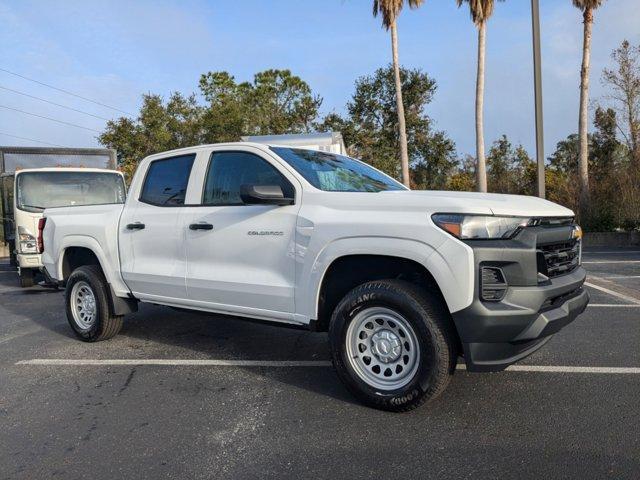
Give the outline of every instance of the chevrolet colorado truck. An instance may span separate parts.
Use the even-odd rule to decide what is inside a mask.
[[[372,407],[394,411],[407,411],[442,393],[462,356],[468,371],[498,371],[534,352],[585,309],[589,299],[583,287],[585,272],[581,265],[581,231],[571,210],[536,197],[464,192],[412,191],[367,164],[348,157],[319,151],[253,143],[229,143],[193,147],[153,155],[140,162],[124,204],[47,209],[40,223],[38,240],[46,275],[66,287],[66,316],[77,337],[89,343],[114,337],[121,328],[124,315],[136,310],[139,302],[245,317],[328,332],[333,363],[340,379],[357,398]]]

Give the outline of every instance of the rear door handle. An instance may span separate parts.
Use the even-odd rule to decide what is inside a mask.
[[[192,230],[211,230],[213,229],[213,225],[208,223],[194,223],[189,225],[189,229]]]
[[[126,228],[129,230],[141,230],[145,228],[145,224],[138,222],[134,223],[131,223],[126,225]]]

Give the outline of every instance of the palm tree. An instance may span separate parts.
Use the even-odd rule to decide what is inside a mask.
[[[398,57],[398,50],[397,27],[396,22],[405,0],[374,0],[373,5],[373,12],[374,16],[381,15],[384,28],[391,31],[392,57],[395,80],[397,111],[402,175],[402,180],[405,186],[410,187],[409,163],[408,154],[408,147],[406,129],[406,125],[402,95],[400,72]],[[408,3],[411,8],[416,8],[420,6],[424,0],[408,0]]]
[[[588,156],[588,114],[590,57],[593,17],[593,11],[601,5],[604,0],[573,0],[573,4],[583,12],[583,45],[580,88],[579,125],[579,141],[580,145],[579,160],[580,210],[583,218],[588,209],[589,199]]]
[[[477,186],[477,190],[481,192],[487,192],[486,161],[484,147],[484,133],[483,114],[484,92],[485,52],[486,28],[486,24],[493,12],[494,8],[494,0],[456,0],[458,7],[461,7],[466,2],[469,6],[472,20],[478,29],[478,39],[476,91],[475,117],[476,119],[476,154],[477,162],[476,166]]]

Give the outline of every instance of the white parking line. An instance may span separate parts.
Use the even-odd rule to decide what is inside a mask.
[[[145,365],[160,366],[205,366],[228,367],[331,367],[331,361],[283,361],[241,360],[226,360],[194,359],[190,360],[184,359],[33,359],[16,362],[17,365],[64,366],[141,366]],[[518,372],[581,373],[618,374],[640,374],[640,367],[609,367],[563,366],[517,365],[508,366],[507,371]],[[456,368],[461,371],[466,369],[465,364],[458,364]]]
[[[610,308],[608,307],[617,308],[640,308],[640,305],[636,304],[589,304],[588,307],[605,308]]]
[[[640,260],[613,260],[609,261],[582,261],[582,264],[636,264],[640,263]]]
[[[0,335],[0,344],[2,344],[24,336],[28,335],[42,331],[41,327],[36,329],[30,330],[18,333]]]
[[[215,366],[222,367],[227,366],[250,367],[324,367],[331,366],[331,361],[273,361],[251,360],[224,360],[202,359],[33,359],[16,362],[16,365],[45,365],[68,366],[101,366],[134,365],[139,366],[144,365],[189,366]]]
[[[584,285],[595,289],[616,297],[620,299],[624,300],[633,304],[640,305],[640,300],[630,296],[609,289],[589,282],[585,282]]]
[[[627,251],[583,251],[583,255],[598,254],[636,254],[640,253],[640,250],[629,250]]]
[[[640,374],[640,367],[599,367],[577,366],[551,366],[529,365],[512,365],[507,367],[506,371],[519,372],[534,372],[557,373],[585,373],[608,374]],[[456,368],[459,370],[465,370],[466,368],[464,364],[458,364]]]
[[[640,278],[640,275],[614,275],[612,276],[599,276],[599,278],[606,279],[614,280],[616,279],[620,279],[624,280],[625,279]]]

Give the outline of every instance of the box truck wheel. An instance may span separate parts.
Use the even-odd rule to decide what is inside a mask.
[[[24,288],[31,287],[34,285],[34,270],[26,268],[21,268],[19,278],[20,282],[20,286]]]
[[[11,241],[8,242],[9,254],[10,262],[10,266],[14,267],[18,267],[18,263],[17,256],[15,249],[15,243]]]

